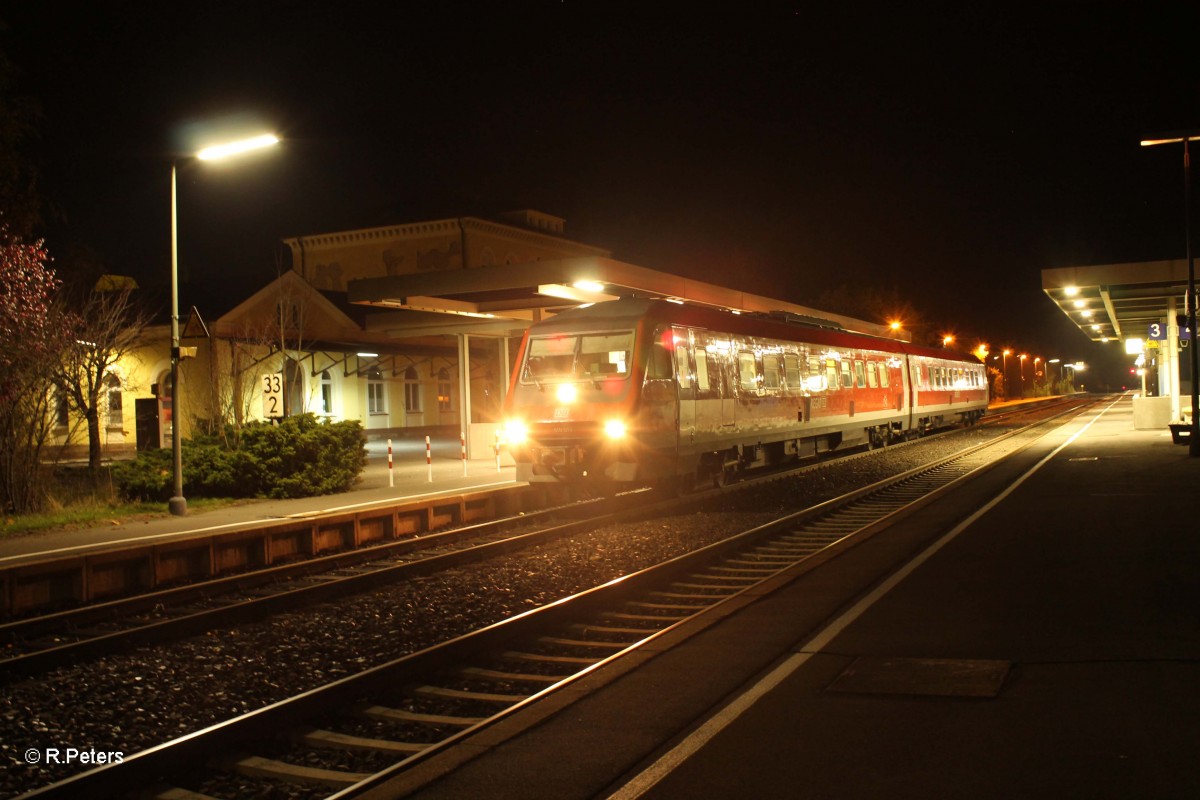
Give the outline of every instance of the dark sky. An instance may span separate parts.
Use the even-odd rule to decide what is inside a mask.
[[[280,151],[216,167],[180,163],[180,251],[184,269],[242,295],[274,275],[282,237],[530,207],[566,217],[569,237],[609,248],[622,260],[806,304],[840,285],[897,293],[933,320],[961,334],[1053,357],[1099,359],[1101,354],[1040,293],[1041,268],[1183,256],[1182,156],[1178,148],[1139,148],[1143,136],[1200,125],[1200,77],[1193,45],[1200,13],[1142,4],[1077,4],[1050,11],[964,9],[968,4],[903,4],[884,12],[859,3],[846,12],[747,3],[740,15],[584,13],[581,2],[505,4],[503,16],[467,3],[435,15],[359,3],[207,3],[184,15],[167,3],[26,3],[1,13],[0,47],[21,71],[16,89],[42,103],[42,191],[63,216],[47,233],[52,250],[74,242],[95,250],[110,270],[165,282],[169,268],[169,166],[188,151],[187,137],[215,121],[257,116],[286,139]]]

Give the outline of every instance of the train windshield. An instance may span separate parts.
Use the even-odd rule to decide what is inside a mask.
[[[579,379],[602,380],[626,378],[630,373],[632,362],[633,331],[531,338],[522,381],[528,383],[554,382]]]

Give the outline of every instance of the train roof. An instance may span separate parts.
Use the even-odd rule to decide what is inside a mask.
[[[565,310],[551,318],[534,324],[529,330],[530,335],[576,332],[588,329],[634,328],[644,320],[654,323],[674,324],[738,334],[845,347],[862,348],[978,364],[977,357],[956,351],[926,347],[896,340],[848,331],[837,327],[819,324],[820,320],[775,317],[756,314],[735,314],[729,311],[686,304],[682,305],[659,299],[623,297],[618,299]]]

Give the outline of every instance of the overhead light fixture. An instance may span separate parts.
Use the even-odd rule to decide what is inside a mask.
[[[592,302],[599,302],[617,299],[617,295],[608,294],[602,291],[605,287],[598,284],[599,290],[582,288],[578,283],[570,286],[562,284],[542,284],[537,287],[537,294],[573,301],[577,303]]]
[[[355,354],[359,357],[370,358],[374,358],[378,357],[378,353],[366,352],[359,352]]]
[[[1078,287],[1073,286],[1069,286],[1064,288],[1064,292],[1066,296],[1073,296],[1077,295],[1079,291]]]
[[[590,280],[581,280],[573,283],[573,287],[582,291],[593,292],[603,292],[605,289],[605,285],[599,282]]]

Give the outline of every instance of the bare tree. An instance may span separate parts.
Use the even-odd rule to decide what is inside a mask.
[[[25,244],[0,228],[0,499],[5,509],[21,513],[36,510],[42,501],[40,457],[55,422],[52,406],[53,370],[62,347],[71,335],[67,326],[54,318],[52,301],[59,283],[42,243]]]
[[[74,309],[66,308],[62,313],[64,318],[73,319],[74,340],[66,345],[54,382],[66,397],[70,406],[86,420],[88,435],[88,466],[94,476],[99,468],[102,454],[100,424],[101,408],[109,387],[106,383],[108,376],[116,374],[113,368],[121,361],[131,356],[139,345],[151,317],[133,301],[135,287],[130,280],[102,280],[76,304]]]

